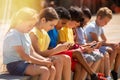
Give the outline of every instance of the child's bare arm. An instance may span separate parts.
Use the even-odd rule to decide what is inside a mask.
[[[98,43],[99,40],[97,34],[93,32],[90,32],[91,38],[92,36],[93,41],[97,41]]]
[[[106,42],[107,40],[106,36],[104,35],[106,34],[101,34],[101,37],[102,41]]]
[[[19,54],[22,59],[31,63],[37,64],[49,67],[52,65],[52,62],[45,60],[41,60],[36,58],[32,56],[27,55],[25,52],[23,47],[21,46],[14,46],[15,51]]]

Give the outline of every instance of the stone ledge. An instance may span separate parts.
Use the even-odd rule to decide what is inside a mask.
[[[29,76],[19,76],[11,75],[7,73],[3,73],[5,74],[0,74],[0,80],[30,80],[32,78]]]

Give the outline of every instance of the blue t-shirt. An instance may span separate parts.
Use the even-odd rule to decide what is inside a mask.
[[[77,42],[80,44],[86,44],[85,34],[86,36],[86,34],[83,28],[76,28],[78,39],[77,37]]]
[[[48,32],[48,34],[50,38],[50,42],[49,47],[52,48],[56,47],[58,40],[58,32],[56,28],[53,29]]]
[[[97,25],[95,21],[92,22],[85,27],[85,31],[89,42],[93,41],[93,40],[90,34],[91,32],[95,33],[99,38],[101,35],[102,34],[104,34],[103,28],[102,27]]]

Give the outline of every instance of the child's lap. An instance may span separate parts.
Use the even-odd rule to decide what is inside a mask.
[[[104,56],[108,51],[108,49],[112,49],[108,46],[101,46],[99,49],[99,50]]]
[[[71,70],[74,71],[76,64],[79,63],[77,60],[72,58],[73,52],[71,51],[66,51],[59,53],[56,55],[63,54],[68,55],[71,59],[72,64],[71,65]],[[91,62],[95,61],[95,60],[93,56],[89,54],[83,54],[83,56],[86,60],[87,62]]]
[[[7,70],[8,70],[10,74],[15,75],[22,75],[20,76],[24,75],[24,73],[26,69],[29,64],[30,63],[28,63],[24,61],[15,61],[17,62],[8,63],[7,66]]]

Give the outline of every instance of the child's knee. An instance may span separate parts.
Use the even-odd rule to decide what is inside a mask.
[[[109,54],[107,53],[103,56],[108,59],[109,59]]]
[[[71,60],[70,56],[66,55],[64,55],[64,61],[71,64]]]
[[[60,56],[56,57],[56,58],[53,62],[55,66],[62,66],[63,64],[63,56]]]
[[[104,62],[104,57],[103,57],[99,60],[102,62]]]
[[[44,66],[42,66],[40,71],[42,75],[43,74],[46,74],[44,75],[49,76],[50,75],[50,71],[49,68],[48,68]]]
[[[56,74],[56,70],[54,66],[51,66],[50,70],[50,74]]]
[[[77,58],[78,57],[83,57],[80,51],[76,50],[73,52],[73,57]]]

